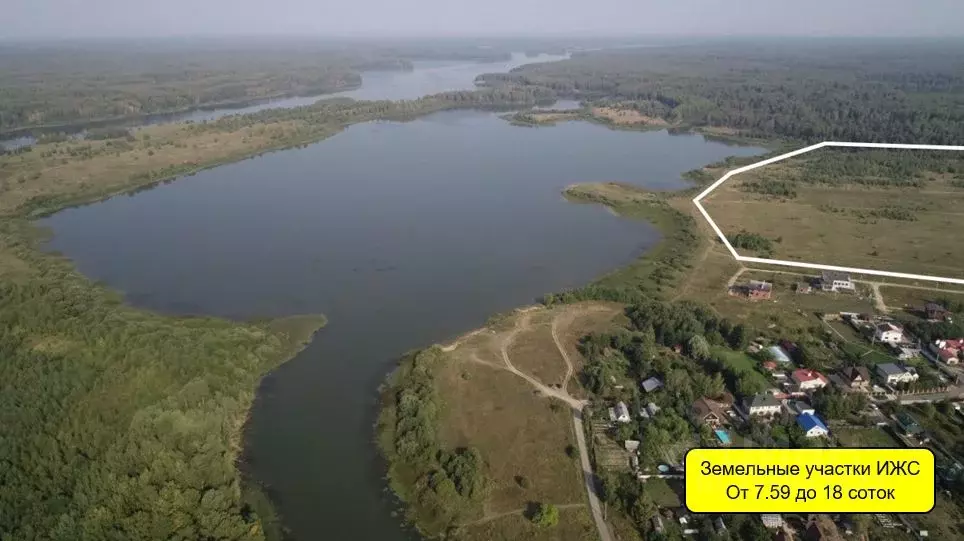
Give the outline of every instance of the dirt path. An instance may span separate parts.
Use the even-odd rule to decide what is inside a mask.
[[[521,515],[527,510],[523,508],[496,514],[485,516],[477,520],[460,524],[459,526],[469,526],[481,524],[514,515]],[[569,504],[565,504],[555,505],[556,508],[560,510],[580,508],[585,507],[586,503],[573,503]]]
[[[872,287],[874,298],[875,305],[876,309],[882,313],[889,313],[889,310],[885,302],[882,294],[880,290],[880,282],[868,282]]]
[[[587,401],[575,399],[566,392],[564,388],[560,389],[554,389],[547,386],[537,379],[517,369],[512,363],[508,354],[508,349],[518,334],[529,326],[529,322],[531,319],[531,314],[527,312],[517,318],[514,328],[504,337],[500,344],[500,353],[506,369],[516,375],[524,379],[543,394],[560,400],[568,404],[574,409],[580,410],[586,405]]]
[[[576,314],[566,310],[554,317],[551,323],[551,332],[554,343],[567,366],[566,376],[561,387],[556,389],[547,386],[537,379],[516,368],[511,361],[508,350],[519,333],[529,328],[533,311],[543,309],[540,307],[532,307],[518,311],[513,328],[502,336],[499,345],[502,366],[483,360],[473,353],[469,360],[497,369],[504,369],[523,379],[545,396],[555,398],[569,405],[572,411],[573,428],[579,452],[581,469],[591,512],[601,541],[615,541],[603,516],[600,501],[595,489],[595,475],[592,470],[582,422],[582,412],[589,401],[574,398],[567,392],[568,384],[574,373],[574,367],[559,336],[559,327],[569,325],[575,319]],[[464,341],[485,331],[481,329],[458,338],[454,343],[442,347],[443,351],[452,351],[458,348]],[[521,509],[502,514],[485,517],[471,524],[482,522],[517,513],[522,513]],[[604,307],[592,307],[591,311],[604,311]],[[559,508],[585,504],[570,504]]]
[[[742,274],[748,270],[746,267],[742,267],[727,281],[727,292],[731,289]]]

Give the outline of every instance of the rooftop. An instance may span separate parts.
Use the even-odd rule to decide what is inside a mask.
[[[761,393],[752,397],[752,398],[749,402],[749,407],[768,407],[781,406],[781,401],[776,397],[767,393]]]
[[[877,369],[882,373],[886,375],[897,375],[902,374],[907,371],[904,368],[893,363],[883,363],[877,365]]]
[[[827,282],[838,281],[850,281],[850,275],[844,272],[828,270],[822,271],[822,280]]]
[[[806,369],[797,369],[792,374],[792,378],[796,381],[801,383],[816,380],[818,380],[826,382],[826,377],[817,371]]]
[[[790,363],[791,359],[785,350],[779,346],[773,345],[766,349],[773,354],[775,360],[779,362],[786,363]]]
[[[815,415],[806,413],[798,416],[797,419],[797,423],[806,431],[808,431],[815,427],[823,429],[825,431],[829,431],[825,424]]]

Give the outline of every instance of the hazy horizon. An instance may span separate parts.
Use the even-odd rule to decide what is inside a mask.
[[[269,5],[253,0],[171,0],[164,2],[133,2],[128,0],[15,0],[3,10],[10,23],[0,28],[0,40],[114,38],[221,37],[373,38],[536,37],[620,37],[624,36],[683,37],[962,37],[964,30],[958,22],[964,18],[964,3],[957,0],[847,0],[811,0],[788,5],[770,0],[677,0],[673,3],[632,0],[602,0],[590,6],[570,0],[492,0],[484,4],[453,0],[418,0],[408,3],[385,0],[357,0],[351,4],[321,4],[305,0],[277,0]]]

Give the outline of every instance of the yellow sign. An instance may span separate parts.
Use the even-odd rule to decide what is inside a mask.
[[[702,448],[689,450],[685,459],[685,481],[686,507],[693,513],[926,513],[933,509],[935,501],[935,461],[933,452],[929,449],[893,448],[777,449],[741,449]]]

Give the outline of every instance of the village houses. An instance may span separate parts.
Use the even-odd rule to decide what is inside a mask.
[[[782,402],[772,394],[766,393],[760,393],[745,401],[744,405],[749,416],[771,416],[779,414],[782,408]]]
[[[822,374],[816,371],[807,369],[797,369],[792,372],[791,378],[799,391],[803,392],[807,392],[822,388],[827,385],[828,379]]]
[[[961,358],[964,353],[964,339],[954,339],[952,340],[937,340],[930,345],[930,349],[938,358],[942,362],[949,365],[959,364]]]
[[[842,291],[855,292],[855,286],[851,279],[849,274],[837,271],[823,271],[819,283],[820,288],[824,291],[837,292]]]
[[[826,436],[829,432],[826,426],[815,414],[805,413],[797,416],[797,423],[803,430],[807,438],[809,438]]]
[[[874,338],[874,342],[881,342],[891,344],[897,344],[903,342],[904,338],[903,333],[903,329],[899,326],[893,323],[888,322],[878,323],[875,327]]]
[[[877,372],[883,381],[889,385],[904,383],[910,383],[918,380],[919,376],[915,369],[902,366],[892,363],[883,363],[877,365]]]
[[[703,397],[694,402],[692,409],[692,413],[695,421],[701,424],[706,424],[713,428],[718,428],[729,423],[731,402],[726,400],[719,401]]]
[[[841,380],[847,390],[866,392],[870,390],[871,382],[871,378],[868,368],[861,366],[852,366],[843,368],[840,372]]]

